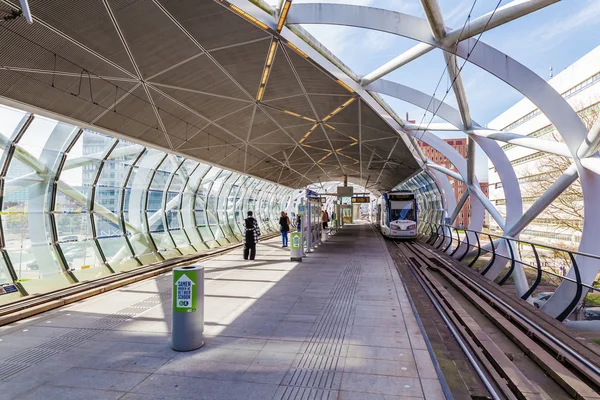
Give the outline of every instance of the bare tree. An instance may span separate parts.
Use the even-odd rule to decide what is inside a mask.
[[[584,212],[583,201],[583,194],[580,180],[578,179],[569,186],[554,202],[550,204],[542,214],[536,219],[538,223],[554,227],[558,233],[569,232],[582,232]],[[572,158],[551,154],[543,154],[540,158],[526,168],[524,175],[529,177],[524,197],[536,198],[542,195],[563,173],[573,162]],[[594,100],[591,107],[574,107],[580,110],[579,114],[588,131],[600,117],[600,98]],[[565,142],[555,129],[548,135],[557,142]]]

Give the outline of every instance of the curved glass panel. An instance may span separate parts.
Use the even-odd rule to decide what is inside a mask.
[[[0,194],[2,198],[0,221],[3,247],[0,256],[0,285],[15,285],[16,293],[0,294],[0,305],[12,302],[24,296],[50,292],[80,282],[98,279],[111,274],[135,269],[151,263],[201,252],[211,248],[238,243],[243,239],[243,222],[249,210],[253,210],[264,235],[278,231],[278,213],[289,206],[292,190],[282,186],[171,154],[36,115],[0,106],[0,139],[4,144],[0,165],[1,177]]]
[[[183,160],[171,155],[165,157],[159,167],[154,170],[152,180],[147,195],[146,215],[149,231],[157,249],[163,258],[170,258],[181,255],[180,251],[175,250],[175,244],[170,234],[167,229],[167,215],[172,216],[173,208],[178,206],[178,200],[177,193],[170,193],[166,190],[176,175],[175,173],[179,168]]]
[[[122,271],[137,267],[141,264],[134,258],[129,243],[126,238],[124,229],[122,227],[125,223],[124,211],[121,206],[125,195],[125,188],[129,175],[133,170],[133,166],[144,150],[143,146],[131,143],[120,139],[117,144],[103,162],[94,193],[94,220],[97,240],[107,262],[115,271]]]
[[[397,187],[400,190],[407,190],[415,192],[417,199],[419,218],[419,222],[430,222],[438,224],[442,222],[444,211],[443,197],[436,182],[428,172],[421,172]],[[418,229],[426,233],[429,228],[424,224],[420,223]]]
[[[180,159],[180,163],[179,167],[174,173],[168,188],[165,201],[166,218],[167,228],[177,249],[183,254],[192,254],[197,251],[192,245],[183,227],[183,218],[182,214],[183,206],[183,193],[190,178],[190,174],[198,167],[198,163],[192,160],[188,160]]]
[[[197,250],[207,249],[208,245],[204,241],[199,229],[198,221],[204,219],[205,212],[203,204],[197,195],[202,179],[211,167],[204,164],[198,164],[192,172],[185,186],[183,194],[183,200],[181,212],[185,231],[192,245]]]
[[[149,197],[150,187],[155,171],[167,155],[160,151],[152,149],[147,149],[134,166],[133,170],[127,184],[123,209],[128,211],[125,214],[125,220],[128,224],[127,225],[128,236],[134,251],[135,256],[143,263],[149,263],[163,260],[149,232],[148,222],[145,215],[145,210],[149,207],[154,210],[160,207],[161,199],[154,191]]]
[[[116,139],[104,136],[88,130],[84,130],[77,141],[68,150],[60,176],[60,180],[68,185],[69,190],[57,190],[54,208],[54,218],[58,239],[58,246],[70,269],[83,280],[92,279],[106,275],[111,272],[106,266],[105,261],[95,240],[94,229],[94,221],[90,207],[94,196],[94,184],[97,180],[104,160],[116,143]]]
[[[215,204],[215,196],[212,192],[212,188],[214,181],[222,171],[220,168],[215,167],[211,167],[204,177],[197,193],[196,202],[196,223],[205,243],[211,248],[219,246],[219,244],[216,240],[212,230],[209,226],[218,226],[216,211],[213,207],[209,207],[209,200],[210,196],[214,197],[212,203]]]
[[[230,242],[226,239],[226,233],[223,229],[223,225],[226,219],[225,211],[222,207],[224,202],[221,198],[221,194],[225,191],[227,185],[225,185],[231,174],[231,171],[222,170],[218,177],[214,181],[211,187],[211,190],[208,199],[207,205],[209,212],[209,217],[214,215],[214,218],[209,218],[209,225],[219,245],[224,245]]]
[[[234,183],[239,179],[240,175],[236,173],[231,173],[231,174],[224,183],[219,195],[219,201],[218,205],[219,211],[219,224],[226,240],[231,243],[238,241],[233,232],[229,216],[230,212],[229,207],[230,201],[229,201]]]

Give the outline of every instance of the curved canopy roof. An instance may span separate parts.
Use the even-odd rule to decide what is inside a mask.
[[[5,21],[0,28],[0,39],[3,49],[0,55],[0,94],[4,103],[26,105],[49,111],[68,120],[99,131],[118,135],[295,188],[314,182],[340,180],[345,174],[352,181],[376,191],[390,189],[420,170],[419,153],[381,106],[382,101],[365,92],[357,93],[339,79],[344,67],[329,55],[336,64],[319,65],[274,29],[232,4],[210,0],[154,1],[117,0],[64,2],[29,0],[35,23],[28,25],[23,17]],[[319,48],[315,40],[298,28],[292,33],[285,27],[285,33]],[[17,1],[0,1],[0,11],[7,14],[19,7]],[[274,19],[248,2],[244,7]]]

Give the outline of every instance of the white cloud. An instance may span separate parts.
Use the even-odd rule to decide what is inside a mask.
[[[579,12],[566,17],[557,21],[549,21],[534,31],[534,37],[537,37],[539,41],[549,44],[553,44],[558,40],[562,40],[566,39],[568,33],[575,30],[581,29],[591,24],[598,24],[598,18],[600,18],[600,1],[594,0],[589,2]]]
[[[535,19],[535,12],[532,18],[526,16],[528,22],[533,23],[528,32],[523,29],[503,30],[502,42],[498,43],[498,47],[506,49],[509,55],[517,58],[521,55],[526,58],[530,58],[535,54],[552,51],[561,43],[567,40],[571,40],[587,28],[597,25],[600,17],[600,1],[596,0],[581,0],[577,2],[583,5],[576,12],[568,13],[569,9],[567,8],[567,13],[563,12],[553,17],[541,19]],[[562,11],[565,11],[564,6]]]
[[[461,0],[463,1],[456,2],[452,9],[444,13],[443,12],[444,21],[447,25],[455,29],[460,27],[464,24],[468,14],[467,14],[470,9],[472,4],[472,0]]]

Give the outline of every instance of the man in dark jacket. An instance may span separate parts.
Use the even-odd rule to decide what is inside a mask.
[[[248,211],[248,218],[245,219],[244,250],[244,260],[254,260],[256,253],[256,246],[259,237],[261,233],[257,222],[253,215],[253,211]]]
[[[288,245],[288,233],[290,229],[290,222],[289,218],[285,212],[281,210],[281,216],[279,222],[280,226],[280,230],[282,238],[282,247],[287,247]]]

